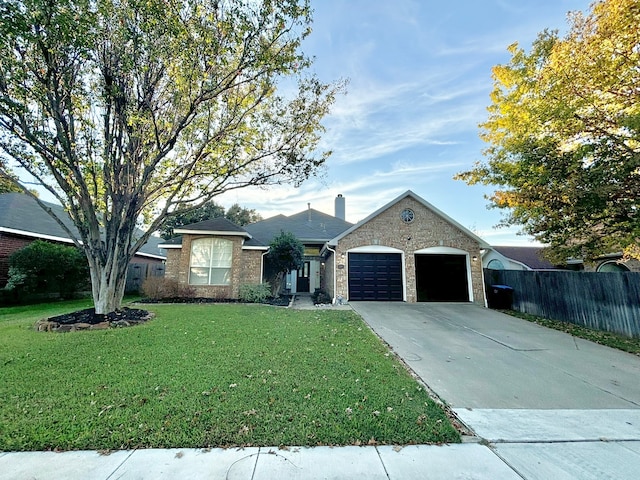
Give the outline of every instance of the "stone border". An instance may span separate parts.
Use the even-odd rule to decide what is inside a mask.
[[[156,316],[153,312],[148,312],[148,315],[140,319],[106,321],[95,324],[83,323],[63,324],[45,319],[39,320],[35,325],[35,330],[39,332],[49,332],[64,333],[76,331],[91,330],[106,330],[112,328],[121,328],[133,326],[147,322]]]

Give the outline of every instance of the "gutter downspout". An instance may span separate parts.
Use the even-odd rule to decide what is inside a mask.
[[[333,294],[332,305],[336,305],[336,301],[337,279],[337,270],[336,266],[337,262],[337,252],[333,249],[327,244],[326,246],[327,250],[331,251],[334,255],[333,276],[333,290],[334,290]]]
[[[260,275],[260,282],[261,284],[264,283],[264,277],[263,279],[264,271],[264,259],[265,255],[269,253],[269,250],[266,250],[261,256]]]

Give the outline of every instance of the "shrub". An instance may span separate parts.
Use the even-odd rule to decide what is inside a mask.
[[[322,290],[318,289],[316,289],[314,293],[312,295],[313,303],[316,304],[331,304],[333,300],[331,296],[329,294]]]
[[[260,284],[244,284],[240,285],[239,292],[239,298],[242,302],[251,303],[265,303],[271,294],[271,288],[269,283],[262,283]]]
[[[37,240],[13,253],[9,258],[9,269],[8,282],[6,288],[13,291],[20,297],[36,294],[55,294],[65,298],[71,298],[82,288],[88,286],[89,272],[88,263],[83,252],[74,247],[50,243],[41,240]]]
[[[195,296],[195,290],[193,287],[186,285],[180,285],[176,280],[158,276],[149,276],[143,281],[141,288],[143,295],[149,299],[158,300],[176,298],[191,298]]]

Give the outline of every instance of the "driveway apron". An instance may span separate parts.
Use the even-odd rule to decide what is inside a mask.
[[[455,413],[463,422],[489,443],[491,449],[525,479],[576,479],[637,478],[640,471],[640,357],[615,350],[469,303],[383,303],[352,302],[352,306],[370,326]]]

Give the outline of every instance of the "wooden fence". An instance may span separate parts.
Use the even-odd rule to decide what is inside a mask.
[[[150,276],[164,276],[165,269],[165,265],[157,263],[131,263],[127,271],[127,276],[125,290],[128,293],[137,293],[140,291],[143,281]]]
[[[484,270],[488,296],[492,294],[490,285],[506,285],[513,288],[513,309],[518,311],[552,319],[565,321],[585,326],[597,330],[614,332],[631,337],[640,336],[640,273],[632,272],[593,272],[547,271]]]

